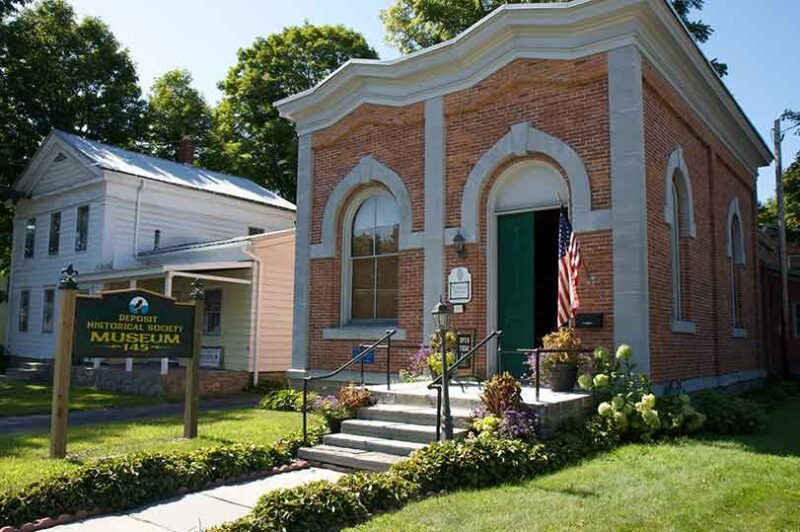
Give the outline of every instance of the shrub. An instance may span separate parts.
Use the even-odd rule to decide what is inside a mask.
[[[510,410],[506,411],[498,427],[498,434],[501,438],[505,438],[525,440],[532,440],[537,437],[539,428],[538,415],[532,410],[523,407],[519,410]]]
[[[502,418],[507,411],[512,410],[519,411],[522,402],[521,393],[521,387],[519,383],[511,374],[507,373],[497,374],[490,379],[485,385],[480,398],[482,405],[489,414]]]
[[[20,525],[44,517],[55,517],[62,514],[97,508],[120,511],[133,508],[165,499],[177,494],[179,489],[197,490],[216,480],[234,478],[248,472],[264,471],[291,462],[302,442],[302,435],[293,435],[270,446],[236,443],[189,451],[153,452],[138,453],[97,461],[70,472],[54,476],[27,486],[17,492],[0,494],[0,524]],[[313,443],[321,438],[320,430],[312,430],[309,437]]]
[[[443,373],[442,365],[442,360],[441,351],[434,351],[427,357],[427,365],[432,378],[436,378]],[[446,354],[446,359],[448,366],[452,366],[456,360],[454,352],[448,351]]]
[[[375,404],[375,401],[369,389],[357,387],[354,383],[350,383],[349,385],[341,389],[338,395],[338,399],[341,405],[353,412],[354,412],[361,408],[370,406]]]
[[[303,398],[302,391],[291,389],[282,389],[269,392],[263,397],[259,403],[259,408],[271,410],[288,411],[301,411]],[[313,403],[317,396],[313,393],[309,393],[309,403]]]
[[[766,421],[766,413],[764,407],[758,403],[742,397],[736,396],[727,392],[710,391],[697,394],[698,410],[706,416],[704,427],[707,432],[725,435],[733,435],[759,432],[764,428]]]

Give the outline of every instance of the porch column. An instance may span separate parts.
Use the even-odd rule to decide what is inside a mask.
[[[171,271],[167,271],[165,275],[164,284],[164,293],[167,297],[171,297],[172,291],[173,280],[173,276]],[[166,357],[162,357],[161,362],[160,375],[167,375],[169,367],[169,359]]]
[[[292,334],[292,369],[300,371],[307,369],[308,363],[309,337],[309,323],[310,245],[311,221],[313,194],[313,155],[311,134],[304,134],[299,137],[298,158],[295,246],[294,304]]]
[[[443,101],[441,96],[425,101],[425,119],[424,144],[425,148],[424,171],[425,216],[424,253],[423,314],[423,344],[434,331],[432,319],[429,309],[434,308],[440,294],[444,295],[445,240],[445,139]]]
[[[650,375],[649,330],[649,307],[647,217],[642,71],[641,54],[635,46],[631,45],[608,52],[608,57],[612,207],[613,299],[614,344],[627,343],[632,347],[635,362],[642,373]]]

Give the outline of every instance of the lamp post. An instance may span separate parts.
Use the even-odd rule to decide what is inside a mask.
[[[442,380],[441,384],[442,398],[442,427],[445,439],[452,439],[453,435],[453,426],[450,408],[449,395],[449,376],[447,358],[446,333],[449,328],[450,312],[450,307],[444,303],[440,295],[439,301],[434,307],[432,312],[434,324],[440,339],[441,354],[442,360]]]

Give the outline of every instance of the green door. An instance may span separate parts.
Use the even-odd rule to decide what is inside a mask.
[[[503,355],[500,362],[500,371],[508,371],[517,377],[530,371],[524,363],[526,357],[515,352],[519,348],[533,348],[535,343],[534,330],[534,312],[535,304],[534,281],[534,212],[498,216],[498,328],[503,331]]]

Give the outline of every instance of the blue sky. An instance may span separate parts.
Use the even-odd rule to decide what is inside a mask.
[[[90,15],[102,18],[123,44],[128,47],[137,65],[143,89],[147,90],[154,78],[173,68],[186,68],[192,72],[196,85],[211,103],[218,101],[219,95],[216,85],[235,61],[238,48],[249,46],[256,37],[279,31],[285,26],[299,24],[306,20],[312,23],[340,23],[360,31],[384,59],[396,57],[399,53],[384,43],[382,25],[378,17],[379,10],[389,5],[391,0],[141,0],[134,2],[101,0],[70,0],[80,16]],[[770,132],[773,120],[786,108],[800,109],[800,55],[795,44],[800,20],[800,2],[793,0],[760,0],[754,9],[752,0],[708,0],[701,17],[715,28],[715,33],[703,49],[709,57],[719,57],[730,65],[730,74],[725,81],[760,133],[772,147]],[[767,168],[761,170],[758,196],[763,199],[774,195],[774,170]],[[783,144],[785,165],[800,149],[800,137],[789,134]]]

